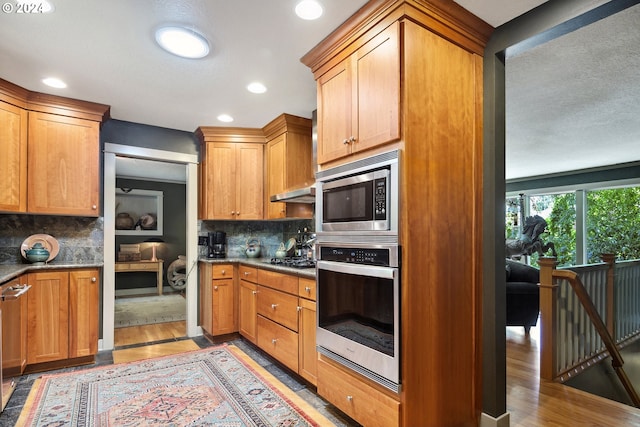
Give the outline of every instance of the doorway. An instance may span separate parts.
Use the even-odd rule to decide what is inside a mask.
[[[164,178],[175,171],[183,177],[186,197],[185,205],[186,219],[184,227],[185,245],[184,263],[185,279],[184,294],[186,301],[186,335],[190,337],[202,334],[202,330],[197,324],[197,259],[198,255],[197,236],[197,156],[182,153],[105,143],[104,158],[104,258],[102,304],[102,338],[100,342],[100,350],[112,350],[115,345],[114,335],[115,325],[115,278],[116,254],[119,250],[116,246],[116,180],[118,159],[136,159],[142,162],[160,162],[154,165],[156,170],[160,167]]]

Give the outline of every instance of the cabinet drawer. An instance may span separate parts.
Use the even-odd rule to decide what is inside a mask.
[[[357,377],[346,370],[337,367],[319,358],[318,363],[318,384],[317,389],[319,394],[359,423],[367,427],[374,426],[386,427],[399,425],[400,415],[400,403]]]
[[[212,267],[212,276],[213,280],[218,279],[233,278],[233,274],[234,270],[232,264],[214,264]]]
[[[299,288],[298,295],[303,298],[309,299],[315,301],[316,299],[316,281],[313,279],[303,278],[299,278]]]
[[[289,275],[267,270],[258,269],[258,284],[272,288],[295,295],[298,295],[298,276]]]
[[[265,287],[259,286],[258,290],[257,307],[258,314],[270,319],[296,332],[298,331],[298,297]]]
[[[298,334],[276,323],[261,316],[257,316],[257,324],[258,346],[264,350],[294,371],[298,372]]]
[[[257,268],[251,267],[244,265],[240,265],[239,268],[239,274],[241,279],[244,280],[255,283],[257,283],[258,276],[257,273]]]

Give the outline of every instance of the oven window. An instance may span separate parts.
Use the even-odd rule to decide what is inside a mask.
[[[394,280],[322,270],[318,270],[318,315],[319,327],[392,357],[394,356],[394,312],[395,308],[394,293]]]
[[[373,197],[372,181],[366,181],[361,183],[336,188],[324,191],[323,196],[323,221],[328,223],[335,222],[369,221],[373,220]]]

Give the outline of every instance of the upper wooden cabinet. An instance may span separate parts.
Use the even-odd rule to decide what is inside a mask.
[[[363,45],[352,54],[331,67],[317,79],[318,103],[318,142],[317,153],[318,163],[322,164],[396,140],[400,139],[400,67],[399,24],[395,23]]]
[[[0,79],[0,144],[4,154],[0,160],[0,179],[4,183],[0,193],[0,211],[61,215],[90,216],[99,217],[100,187],[99,167],[100,163],[99,140],[99,126],[109,115],[109,106],[31,92]]]
[[[36,112],[29,112],[29,123],[28,166],[29,173],[28,188],[28,212],[39,213],[84,216],[98,216],[100,199],[99,186],[100,182],[99,171],[99,123],[92,121]]]
[[[27,198],[27,127],[28,113],[23,109],[5,102],[0,101],[0,149],[2,153],[0,157],[0,179],[3,183],[0,187],[0,211],[26,212]]]
[[[210,220],[261,220],[264,216],[263,182],[264,178],[264,136],[261,129],[199,127],[196,133],[202,142],[201,161],[199,168],[199,219]]]
[[[275,219],[291,217],[306,218],[311,218],[313,214],[312,205],[295,203],[271,202],[269,197],[291,190],[311,186],[315,181],[312,147],[312,137],[311,120],[287,114],[282,114],[263,128],[267,143],[266,180],[266,207],[267,219]]]

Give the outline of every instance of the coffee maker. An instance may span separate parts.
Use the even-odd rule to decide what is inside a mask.
[[[212,232],[208,232],[207,240],[208,252],[208,258],[226,258],[226,233],[222,231],[214,231]]]

